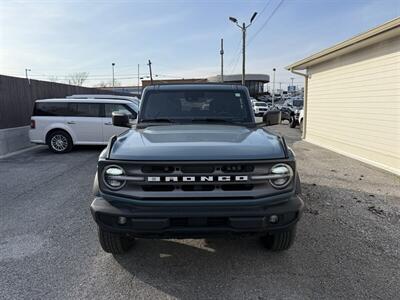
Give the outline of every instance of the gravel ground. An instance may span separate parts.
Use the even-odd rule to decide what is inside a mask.
[[[296,153],[306,208],[298,227],[297,239],[291,250],[280,253],[266,252],[255,238],[208,239],[192,240],[138,240],[135,247],[126,255],[114,257],[102,251],[97,241],[96,228],[89,211],[92,181],[100,148],[80,147],[70,154],[56,155],[41,147],[0,161],[0,299],[76,299],[80,298],[99,299],[160,299],[171,298],[194,299],[325,299],[352,298],[398,299],[400,292],[400,217],[399,178],[359,162],[299,140],[299,130],[276,125],[272,130],[283,134]]]

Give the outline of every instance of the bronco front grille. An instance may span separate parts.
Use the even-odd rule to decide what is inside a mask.
[[[269,194],[273,194],[278,192],[269,184],[268,180],[253,180],[252,178],[262,175],[268,174],[270,169],[276,162],[218,162],[214,163],[196,162],[174,162],[148,163],[140,164],[137,162],[127,162],[117,163],[124,169],[125,173],[121,180],[126,179],[126,183],[123,188],[117,191],[109,191],[109,193],[140,199],[168,200],[187,199],[218,199],[225,198],[229,199],[240,198],[256,198]],[[293,188],[289,184],[288,189]]]

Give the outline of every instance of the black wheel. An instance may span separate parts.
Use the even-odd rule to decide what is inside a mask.
[[[275,251],[281,251],[289,249],[292,245],[295,239],[296,229],[295,225],[294,227],[286,231],[276,232],[278,233],[272,233],[265,236],[261,237],[261,240],[263,244],[268,250]]]
[[[118,233],[114,233],[112,232],[106,231],[98,227],[98,231],[99,239],[102,249],[106,252],[114,254],[122,254],[126,252],[132,247],[134,239]]]
[[[62,130],[55,130],[57,131],[53,131],[48,137],[47,140],[47,144],[50,150],[54,152],[55,153],[65,153],[71,151],[73,146],[73,142],[71,137],[66,131]]]
[[[297,124],[295,123],[297,123],[295,118],[296,117],[292,116],[291,115],[289,123],[290,127],[291,128],[295,128]]]

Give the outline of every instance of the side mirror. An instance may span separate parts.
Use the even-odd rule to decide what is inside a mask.
[[[112,115],[112,124],[115,126],[122,127],[126,127],[130,128],[129,116],[126,114],[125,113],[113,112]]]
[[[276,125],[281,123],[281,112],[278,110],[270,110],[263,114],[263,124],[264,122],[266,126]]]

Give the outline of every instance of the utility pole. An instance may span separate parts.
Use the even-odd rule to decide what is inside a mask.
[[[241,27],[238,23],[238,21],[237,19],[233,17],[229,17],[229,20],[236,24],[241,30],[242,32],[242,85],[245,85],[245,61],[246,33],[247,28],[251,25],[255,18],[257,14],[257,12],[254,12],[250,20],[250,24],[246,26],[247,25],[243,22]]]
[[[272,99],[272,107],[274,107],[275,93],[275,73],[276,69],[274,67],[273,70],[273,84]]]
[[[29,69],[25,68],[25,72],[26,78],[28,82],[29,86],[30,84],[30,80],[28,76],[28,71],[31,71],[31,69]]]
[[[114,89],[115,85],[114,70],[115,63],[112,63],[112,86]]]
[[[152,69],[151,64],[152,64],[149,58],[148,63],[150,75],[150,80],[152,85],[153,84]]]
[[[221,38],[221,47],[220,51],[221,59],[221,81],[223,84],[224,80],[224,71],[223,73],[224,66],[223,57],[224,53],[223,44],[223,38]]]
[[[141,91],[139,90],[140,86],[140,66],[138,63],[137,70],[137,77],[138,75],[137,80],[137,89],[138,95],[142,94],[138,91]]]
[[[293,77],[289,78],[291,79],[291,94],[294,94],[294,89],[293,82],[294,78]]]

